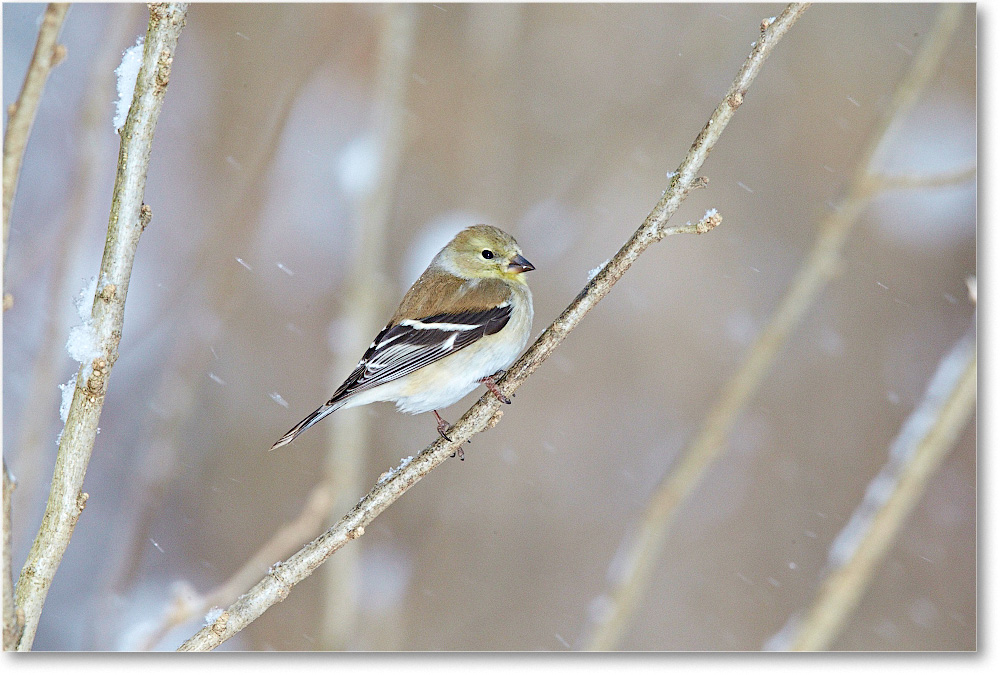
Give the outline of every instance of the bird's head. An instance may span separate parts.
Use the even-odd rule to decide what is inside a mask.
[[[522,273],[536,269],[522,254],[521,250],[514,238],[498,228],[487,225],[474,225],[463,230],[439,253],[437,262],[459,276],[470,279],[481,278],[500,278],[524,284]]]

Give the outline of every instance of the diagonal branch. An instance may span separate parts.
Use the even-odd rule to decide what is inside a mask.
[[[617,253],[585,287],[571,304],[539,337],[498,384],[502,393],[509,395],[520,386],[557,347],[624,274],[636,259],[652,244],[671,234],[704,232],[719,221],[717,213],[696,224],[668,228],[666,224],[692,188],[702,184],[696,177],[704,161],[744,98],[749,87],[774,47],[808,7],[792,4],[774,21],[764,21],[759,39],[726,95],[696,139],[664,194],[642,225]],[[237,633],[290,593],[293,586],[306,578],[328,558],[349,541],[363,535],[365,526],[435,467],[444,462],[471,436],[495,425],[501,417],[500,404],[492,394],[485,394],[448,432],[452,441],[439,438],[416,457],[405,461],[395,470],[384,476],[362,500],[336,524],[282,563],[275,564],[264,578],[207,626],[181,645],[181,651],[212,650]]]
[[[961,10],[960,5],[945,5],[937,22],[866,142],[845,197],[820,225],[818,237],[792,284],[737,370],[723,388],[707,414],[699,432],[682,452],[676,463],[654,492],[640,521],[638,532],[626,555],[627,567],[613,584],[607,610],[594,627],[586,649],[601,651],[615,649],[652,579],[656,564],[680,507],[691,494],[723,449],[730,431],[749,400],[757,391],[782,347],[837,271],[840,253],[859,216],[878,192],[879,186],[872,176],[878,153],[894,123],[903,116],[933,76],[957,25]]]
[[[975,322],[974,318],[972,325],[943,358],[928,385],[923,399],[902,426],[889,451],[889,460],[870,484],[863,500],[831,546],[822,583],[815,599],[804,616],[793,616],[782,630],[772,638],[766,648],[774,650],[817,651],[829,649],[866,591],[877,568],[889,550],[903,524],[926,489],[927,483],[954,445],[960,433],[969,421],[976,407],[977,358]]]
[[[25,613],[25,627],[17,649],[24,652],[31,649],[46,596],[88,497],[82,487],[95,439],[111,369],[117,359],[124,318],[125,301],[133,263],[140,236],[151,219],[151,209],[142,203],[154,131],[163,103],[178,37],[184,24],[187,4],[150,5],[150,20],[145,41],[142,65],[137,78],[131,108],[121,135],[122,139],[105,248],[92,309],[90,330],[101,355],[81,366],[64,430],[61,434],[50,494],[41,525],[17,583],[16,602]]]
[[[66,55],[65,47],[57,44],[58,35],[69,7],[68,3],[50,3],[44,13],[35,49],[18,100],[10,106],[8,122],[4,138],[2,168],[2,209],[3,242],[2,257],[4,269],[6,265],[11,208],[16,190],[24,154],[42,94],[50,72]],[[4,309],[10,306],[5,296]]]

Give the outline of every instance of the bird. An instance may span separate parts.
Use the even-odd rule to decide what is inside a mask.
[[[325,403],[297,424],[271,446],[271,451],[291,443],[296,437],[334,411],[381,401],[393,401],[400,412],[414,414],[434,411],[438,433],[447,440],[448,424],[437,411],[458,401],[482,383],[503,403],[511,403],[496,386],[496,378],[511,365],[527,344],[533,317],[532,295],[523,274],[534,269],[513,237],[497,227],[480,224],[464,228],[443,248],[405,294],[395,314],[379,332],[352,372]]]

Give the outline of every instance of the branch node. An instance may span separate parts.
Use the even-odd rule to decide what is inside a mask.
[[[278,584],[278,602],[283,601],[289,594],[292,586],[282,575],[282,570],[284,566],[284,562],[280,561],[272,565],[268,573]]]
[[[705,188],[709,185],[710,181],[707,176],[699,176],[693,180],[689,190],[693,190],[698,189]]]
[[[721,214],[716,211],[709,214],[695,225],[695,234],[705,234],[721,224],[722,220]]]
[[[147,204],[143,203],[140,209],[140,225],[143,232],[149,224],[151,220],[152,216],[152,211],[151,207]]]
[[[224,633],[230,617],[229,611],[223,611],[214,622],[211,628],[212,632],[220,636]]]
[[[107,378],[110,369],[107,360],[101,356],[92,361],[91,367],[92,373],[87,379],[85,387],[88,397],[88,402],[93,403],[106,392]]]
[[[11,293],[8,292],[3,294],[3,311],[5,312],[11,308],[14,303],[14,299]]]
[[[56,44],[53,48],[51,60],[51,67],[54,67],[60,64],[67,56],[67,49],[65,45],[61,44]]]
[[[117,289],[116,284],[107,284],[101,289],[99,297],[105,302],[110,303],[114,299]]]
[[[743,101],[743,92],[737,91],[731,94],[727,99],[730,106],[733,110],[739,108]]]
[[[485,430],[491,429],[497,425],[501,419],[503,414],[503,409],[498,407],[496,410],[486,423],[484,431]]]

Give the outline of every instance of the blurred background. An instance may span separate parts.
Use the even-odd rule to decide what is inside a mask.
[[[268,454],[270,443],[330,396],[438,248],[461,227],[484,221],[511,231],[532,263],[536,337],[645,218],[758,38],[761,19],[779,14],[784,5],[195,5],[188,14],[156,134],[145,199],[154,212],[134,264],[123,335],[85,485],[90,499],[48,596],[35,650],[174,649],[204,623],[199,604],[320,495],[320,517],[216,604],[224,606],[357,501],[385,471],[435,440],[433,415],[405,416],[384,403],[332,416],[288,447]],[[865,141],[932,25],[937,5],[814,5],[778,46],[702,170],[711,185],[692,194],[676,217],[681,224],[717,207],[725,221],[708,236],[672,236],[652,248],[523,387],[497,427],[475,437],[462,462],[449,460],[403,496],[354,541],[222,649],[568,650],[585,648],[623,542],[786,290],[852,173]],[[831,543],[861,500],[941,359],[974,319],[964,279],[976,273],[976,186],[967,183],[884,194],[865,210],[847,242],[838,273],[784,348],[708,473],[681,508],[650,586],[618,647],[633,650],[757,650],[813,600]],[[116,65],[148,23],[145,5],[73,4],[61,34],[69,56],[50,76],[27,151],[12,215],[6,278],[15,305],[3,315],[3,444],[5,461],[15,475],[13,565],[19,571],[40,521],[57,448],[60,389],[77,371],[64,346],[69,329],[80,321],[72,301],[100,266],[119,144],[112,123]],[[965,429],[891,548],[862,602],[832,647],[847,650],[968,650],[976,648],[976,438],[974,422]],[[968,4],[940,70],[879,157],[885,171],[917,175],[959,170],[976,162],[976,15]],[[16,101],[45,6],[9,3],[3,7],[3,105]],[[441,413],[454,422],[475,399],[471,396]]]

